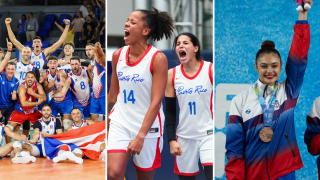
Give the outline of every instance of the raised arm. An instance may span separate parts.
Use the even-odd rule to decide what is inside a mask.
[[[299,12],[299,19],[294,27],[294,33],[293,38],[288,57],[286,65],[286,72],[287,76],[286,83],[286,93],[288,97],[292,100],[298,97],[301,88],[303,83],[303,78],[305,73],[306,65],[307,67],[308,52],[310,44],[310,29],[309,25],[307,21],[307,11],[303,12]],[[310,5],[313,3],[311,1]]]
[[[8,49],[3,61],[0,63],[0,72],[2,72],[5,68],[7,63],[8,63],[11,56],[12,48],[12,43],[8,41],[8,40],[6,37],[7,45]]]
[[[25,95],[27,91],[25,87],[22,85],[20,85],[18,89],[18,93],[21,105],[24,107],[32,107],[38,105],[40,105],[44,100],[43,98],[39,98],[38,101],[39,102],[30,102],[26,100],[26,96]],[[42,87],[41,88],[42,90]]]
[[[228,119],[227,129],[226,136],[226,154],[228,161],[228,162],[225,167],[225,170],[227,179],[231,179],[244,180],[246,175],[245,170],[245,134],[243,124],[243,119],[241,115],[242,107],[241,101],[237,95],[231,102],[230,111]]]
[[[51,54],[55,51],[60,47],[61,47],[61,46],[65,40],[66,39],[70,24],[70,20],[66,19],[63,20],[66,25],[62,34],[58,41],[52,45],[52,46],[45,49],[44,52],[44,53],[46,57]]]
[[[130,142],[127,149],[127,153],[135,155],[136,153],[139,154],[143,146],[144,140],[150,129],[155,120],[158,113],[159,112],[164,95],[167,83],[168,73],[168,64],[166,56],[162,53],[160,52],[155,56],[152,68],[152,78],[151,97],[151,101],[150,106],[146,114],[141,127],[135,139]]]
[[[22,50],[24,46],[17,40],[12,31],[10,24],[12,20],[11,18],[6,18],[5,21],[9,37],[10,40],[16,48],[20,51],[22,51]]]
[[[93,48],[94,51],[96,55],[96,59],[97,63],[101,65],[105,68],[105,55],[101,47],[101,45],[98,41],[96,44],[95,42],[95,48]]]
[[[110,122],[109,115],[115,104],[117,100],[117,96],[119,91],[119,83],[116,70],[117,63],[118,59],[118,54],[120,57],[120,53],[121,49],[115,50],[112,56],[112,71],[110,88],[107,97],[107,130],[109,130],[109,124]]]
[[[55,21],[54,25],[55,24],[63,33],[64,31],[64,30],[62,26],[60,25]]]

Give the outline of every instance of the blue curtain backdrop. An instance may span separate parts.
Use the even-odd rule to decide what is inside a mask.
[[[298,13],[295,9],[297,4],[291,0],[283,1],[266,1],[231,0],[227,1],[215,1],[215,94],[215,132],[216,146],[215,179],[226,179],[224,171],[224,167],[227,162],[226,158],[219,158],[220,155],[225,153],[225,137],[228,114],[228,106],[235,95],[242,89],[248,89],[244,86],[254,83],[258,79],[258,75],[254,68],[254,64],[256,53],[260,48],[261,43],[265,40],[270,40],[274,41],[276,45],[276,49],[280,52],[283,64],[281,75],[279,80],[282,81],[286,78],[285,69],[285,65],[292,39],[293,33],[293,27],[298,17]],[[311,43],[308,56],[308,63],[298,103],[295,110],[295,124],[297,141],[304,167],[296,172],[297,179],[317,179],[317,171],[316,158],[308,153],[307,147],[304,143],[304,134],[306,127],[306,118],[312,106],[313,101],[320,95],[319,86],[320,88],[320,63],[319,59],[320,47],[320,5],[316,0],[314,4],[308,13],[308,21],[310,25],[311,37]],[[223,94],[223,98],[218,97]]]

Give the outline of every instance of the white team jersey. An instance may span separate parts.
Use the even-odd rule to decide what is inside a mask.
[[[50,80],[53,80],[54,82],[54,88],[53,86],[52,90],[54,93],[59,92],[61,91],[62,87],[58,88],[58,84],[60,81],[60,79],[58,77],[58,69],[55,75],[54,76],[51,74],[49,69],[44,70],[46,71],[47,77],[47,82],[49,83]],[[54,98],[54,101],[59,103],[65,100],[66,97],[68,93],[66,93],[63,97],[59,98]]]
[[[46,132],[52,134],[52,135],[55,134],[56,124],[56,118],[52,117],[51,116],[50,121],[47,125],[43,120],[43,118],[39,119],[38,121],[39,121],[41,125],[41,130],[40,128],[39,132]],[[40,135],[36,143],[39,144],[41,144],[41,137]]]
[[[90,60],[90,65],[94,65],[93,66],[95,65],[95,61],[93,60],[94,61]]]
[[[67,64],[62,66],[60,65],[61,66],[56,69],[60,70],[64,70],[66,73],[66,74],[70,73],[72,69],[70,64]],[[64,58],[60,59],[58,59],[65,62],[67,60]]]
[[[76,125],[74,122],[71,127],[72,127],[72,130],[80,128],[86,125],[86,126],[89,125],[87,120],[82,120],[82,124],[80,126],[76,126]]]
[[[4,134],[5,125],[1,123],[0,124],[0,146],[1,148],[1,144]],[[0,157],[1,157],[1,156],[0,155]]]
[[[31,63],[33,63],[33,65],[39,69],[41,75],[44,70],[43,69],[44,64],[47,64],[47,61],[43,51],[41,49],[41,51],[37,56],[34,52],[33,50],[32,52],[32,56],[30,58]]]
[[[89,102],[90,96],[90,90],[89,85],[90,85],[89,81],[89,77],[88,72],[86,67],[80,66],[80,75],[77,75],[72,71],[67,75],[71,77],[71,82],[72,82],[71,86],[71,90],[72,90],[74,96],[76,96],[76,100],[83,106],[87,106]]]
[[[152,73],[152,66],[155,55],[161,51],[150,45],[149,46],[144,55],[137,62],[130,64],[128,61],[128,56],[129,46],[124,46],[119,52],[116,70],[119,82],[119,93],[117,97],[117,101],[115,105],[110,114],[111,123],[119,124],[127,129],[134,134],[138,133],[144,120],[146,114],[150,106],[151,102]],[[161,107],[147,136],[151,138],[158,137],[162,136],[163,132],[164,120],[163,108],[161,103]]]
[[[200,67],[197,73],[192,77],[187,76],[183,69],[181,64],[173,69],[173,75],[172,80],[179,105],[180,110],[179,115],[179,123],[177,129],[177,136],[190,139],[199,140],[213,134],[213,122],[212,105],[213,85],[210,77],[212,77],[211,71],[212,63],[206,62],[202,60]]]
[[[34,71],[35,69],[34,65],[32,64],[34,63],[31,63],[26,65],[21,62],[22,61],[17,61],[16,66],[16,70],[14,75],[19,81],[19,85],[25,81],[26,73],[29,71]]]

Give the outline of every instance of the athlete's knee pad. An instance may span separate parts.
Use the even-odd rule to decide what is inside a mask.
[[[30,125],[31,127],[30,121],[25,121],[23,124],[23,130],[30,130]]]
[[[82,149],[76,148],[72,151],[74,154],[78,154],[82,155],[84,153],[80,150]]]
[[[13,144],[13,148],[18,148],[22,149],[22,146],[20,142],[19,141],[15,141]]]
[[[66,132],[69,127],[73,124],[73,120],[65,119],[63,120],[64,132]]]

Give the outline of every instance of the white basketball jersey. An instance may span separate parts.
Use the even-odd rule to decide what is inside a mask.
[[[44,64],[47,64],[47,61],[45,56],[42,50],[41,51],[37,56],[34,52],[33,50],[32,52],[32,56],[30,58],[31,63],[33,63],[33,65],[39,69],[40,74],[42,74],[43,70],[44,72],[43,68]]]
[[[87,120],[82,120],[82,124],[80,126],[76,126],[76,125],[74,122],[71,127],[72,127],[72,130],[80,128],[86,125],[86,126],[89,125]]]
[[[192,139],[199,140],[213,134],[213,122],[212,105],[213,85],[210,77],[212,77],[211,71],[212,63],[206,62],[202,60],[200,67],[197,73],[192,77],[187,76],[183,69],[181,64],[173,69],[173,78],[172,80],[179,105],[180,110],[179,115],[179,123],[177,129],[177,136]]]
[[[72,69],[70,64],[68,64],[61,66],[61,65],[56,69],[60,70],[64,70],[66,73],[66,74],[70,73]],[[66,62],[66,59],[64,58],[60,59],[59,60]]]
[[[32,64],[34,63],[31,63],[26,65],[21,62],[22,61],[17,61],[16,66],[16,70],[14,75],[19,81],[19,85],[25,81],[26,73],[29,71],[34,71],[35,69],[34,65]]]
[[[53,80],[54,84],[54,88],[53,86],[52,90],[54,93],[59,92],[61,91],[62,87],[58,88],[58,84],[60,81],[60,79],[58,77],[58,70],[54,76],[51,74],[49,69],[44,70],[46,71],[47,77],[47,82],[49,83],[50,80]],[[66,93],[63,97],[59,98],[54,98],[54,101],[59,103],[65,100],[66,97],[68,93]]]
[[[1,144],[4,134],[5,125],[1,123],[0,124],[0,146],[1,148]],[[1,156],[0,155],[0,157],[1,157]]]
[[[90,96],[90,90],[89,85],[90,85],[89,81],[89,77],[88,72],[86,67],[80,66],[80,75],[77,75],[72,71],[67,75],[71,77],[71,89],[73,93],[73,94],[76,98],[77,101],[83,106],[87,106],[89,102]]]
[[[144,55],[136,62],[130,64],[128,61],[128,54],[130,46],[126,46],[122,48],[119,53],[117,63],[116,70],[119,82],[119,93],[117,97],[117,101],[110,115],[111,123],[115,123],[119,124],[135,134],[138,133],[144,120],[146,114],[150,106],[151,100],[152,74],[152,66],[155,55],[160,51],[152,46],[150,44]],[[151,138],[156,137],[162,136],[163,133],[164,117],[162,105],[147,136]]]
[[[55,134],[56,124],[56,118],[52,117],[51,116],[50,121],[48,124],[44,122],[43,118],[42,118],[38,120],[39,121],[41,125],[41,130],[40,128],[39,132],[46,132],[52,134],[52,135]],[[36,143],[39,144],[41,144],[41,137],[40,135]]]

